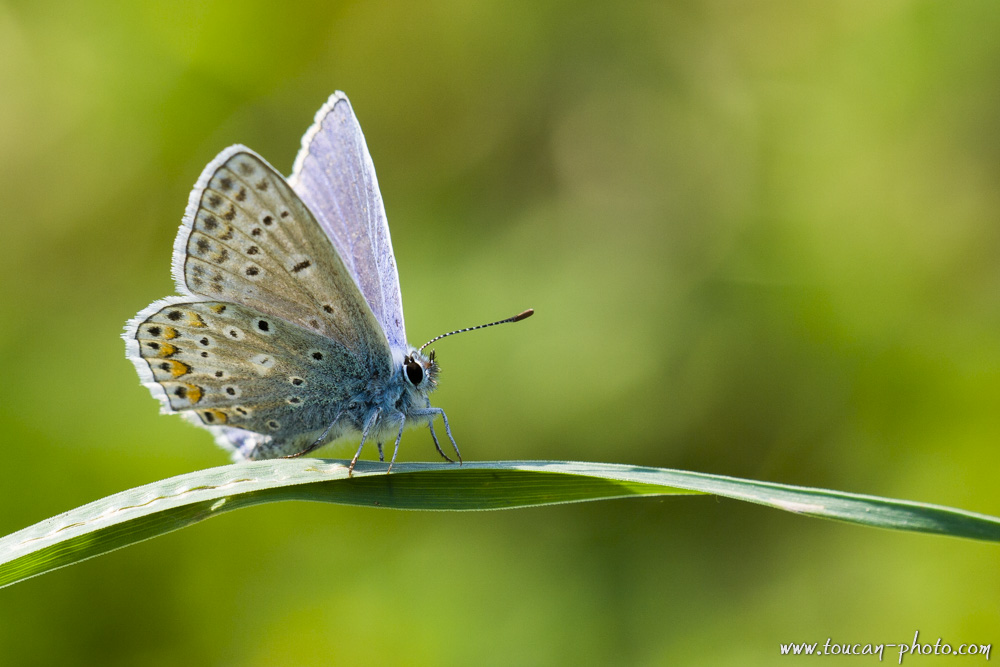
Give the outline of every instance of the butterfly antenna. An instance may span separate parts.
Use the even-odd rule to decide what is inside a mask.
[[[417,351],[419,352],[429,345],[443,338],[456,334],[494,326],[501,324],[521,321],[533,315],[534,309],[527,309],[517,315],[498,321],[471,327],[460,329],[443,334],[431,339],[421,346]]]

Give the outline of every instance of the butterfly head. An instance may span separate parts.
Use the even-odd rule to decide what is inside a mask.
[[[426,395],[435,389],[437,385],[437,378],[439,367],[435,359],[435,354],[433,350],[426,356],[418,350],[412,350],[404,359],[402,365],[402,373],[408,385],[422,394]]]

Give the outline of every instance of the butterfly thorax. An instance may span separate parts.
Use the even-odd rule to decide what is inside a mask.
[[[436,387],[439,368],[433,354],[426,356],[411,347],[400,363],[394,364],[393,372],[383,379],[375,378],[342,407],[336,418],[336,428],[331,430],[330,436],[340,436],[363,433],[368,426],[368,437],[381,441],[395,439],[401,427],[427,424],[428,416],[412,414],[430,407],[429,395]]]

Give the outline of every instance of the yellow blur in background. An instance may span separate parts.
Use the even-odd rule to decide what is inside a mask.
[[[124,356],[121,328],[141,307],[172,292],[170,249],[191,187],[206,163],[230,143],[246,143],[286,174],[316,110],[336,88],[349,94],[372,152],[391,227],[410,342],[535,307],[530,321],[436,343],[443,374],[433,402],[446,410],[466,459],[572,459],[673,467],[932,502],[1000,515],[1000,38],[1000,5],[984,2],[664,2],[622,6],[598,1],[517,3],[434,0],[430,3],[114,2],[0,2],[0,442],[2,449],[0,535],[122,489],[228,461],[209,433],[163,415]],[[918,630],[922,641],[1000,643],[996,545],[843,526],[709,497],[622,501],[493,513],[410,513],[293,502],[246,510],[0,591],[0,665],[646,664],[775,664],[781,642],[909,643]],[[436,460],[429,436],[422,429],[404,434],[400,460]]]

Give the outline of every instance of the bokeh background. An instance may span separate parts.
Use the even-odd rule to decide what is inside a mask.
[[[316,110],[336,88],[348,92],[365,132],[386,201],[412,342],[535,307],[533,320],[438,343],[444,378],[434,403],[446,409],[467,459],[574,459],[657,465],[926,501],[1000,515],[1000,4],[985,1],[911,2],[568,2],[73,2],[0,2],[0,416],[0,534],[125,488],[228,461],[207,433],[159,411],[123,354],[121,325],[148,302],[171,293],[170,248],[191,187],[204,165],[226,145],[245,142],[286,173]],[[1000,553],[994,545],[852,527],[709,497],[622,501],[494,513],[414,513],[297,503],[248,509],[0,591],[0,663],[5,665],[658,664],[774,664],[780,642],[909,643],[918,630],[922,641],[1000,643]],[[426,432],[405,435],[401,459],[435,460]]]

